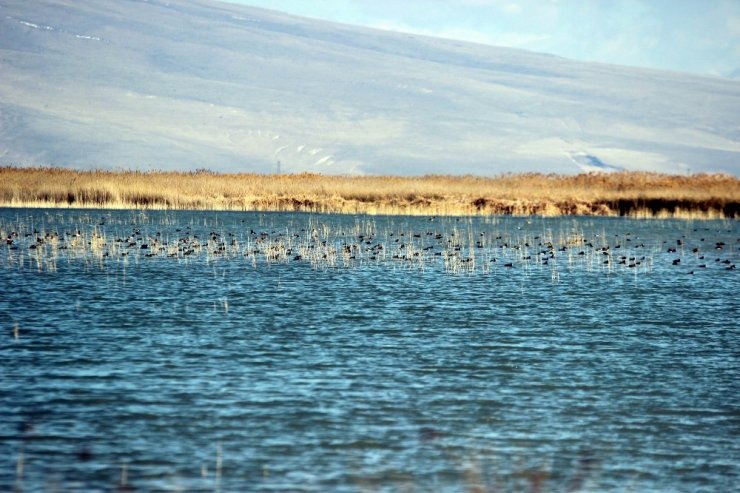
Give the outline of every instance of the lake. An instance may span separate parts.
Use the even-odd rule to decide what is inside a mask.
[[[614,491],[703,492],[736,491],[740,480],[740,289],[739,221],[640,220],[623,218],[405,217],[232,212],[0,209],[0,287],[1,360],[0,491],[51,491]]]

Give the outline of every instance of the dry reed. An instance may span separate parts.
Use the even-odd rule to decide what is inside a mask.
[[[294,211],[338,213],[429,215],[589,215],[651,217],[735,218],[740,216],[740,178],[724,174],[701,174],[682,176],[640,172],[567,175],[539,174],[506,174],[491,178],[468,176],[446,176],[434,175],[419,177],[370,176],[329,176],[305,173],[292,175],[221,174],[203,170],[193,172],[83,171],[55,168],[0,167],[0,206],[21,207],[127,208],[160,209]]]

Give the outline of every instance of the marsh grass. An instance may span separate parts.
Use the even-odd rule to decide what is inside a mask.
[[[740,178],[722,174],[702,174],[683,176],[636,172],[573,175],[507,174],[491,178],[468,176],[444,176],[434,175],[419,177],[367,176],[328,176],[305,173],[292,175],[220,174],[202,170],[197,172],[79,171],[69,169],[0,167],[0,206],[92,208],[284,211],[354,214],[446,215],[535,215],[544,216],[579,215],[650,217],[721,218],[740,218]]]
[[[40,224],[32,218],[0,220],[0,237],[4,239],[4,248],[0,250],[0,265],[12,268],[33,268],[40,272],[55,272],[61,264],[81,263],[90,268],[120,267],[125,284],[126,266],[153,261],[175,262],[184,266],[195,263],[216,267],[225,261],[243,261],[255,268],[292,264],[309,264],[315,271],[385,266],[397,270],[424,272],[437,269],[455,275],[514,273],[519,276],[544,276],[555,284],[573,272],[583,271],[613,275],[630,272],[636,275],[650,273],[656,257],[670,260],[679,254],[689,263],[699,264],[699,259],[686,258],[683,245],[678,253],[665,246],[667,239],[645,241],[629,232],[617,235],[602,228],[588,230],[566,219],[557,228],[543,221],[541,230],[533,219],[517,219],[516,225],[495,216],[476,219],[472,217],[428,218],[416,229],[402,223],[378,224],[374,216],[361,216],[342,226],[326,221],[323,215],[306,215],[286,227],[226,226],[214,220],[191,230],[192,221],[172,225],[171,212],[163,213],[155,223],[139,210],[116,219],[109,213],[93,217],[86,211],[79,211],[66,223],[58,222],[52,213]],[[707,250],[702,240],[683,238],[681,245],[689,244],[702,254]],[[227,299],[213,301],[214,311],[229,312]]]

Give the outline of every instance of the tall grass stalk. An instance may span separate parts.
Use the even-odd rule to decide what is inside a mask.
[[[306,173],[292,175],[222,174],[205,171],[192,172],[82,171],[54,168],[32,168],[0,167],[0,206],[23,207],[113,208],[284,211],[379,214],[424,215],[603,215],[608,216],[713,218],[740,217],[740,178],[723,174],[701,174],[682,176],[640,172],[626,172],[607,174],[554,175],[550,174],[506,174],[490,178],[470,176],[447,176],[433,175],[417,177],[371,176],[328,176]]]

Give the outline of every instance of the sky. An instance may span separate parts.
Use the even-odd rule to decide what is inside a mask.
[[[277,10],[303,16],[365,26],[531,50],[582,60],[740,78],[740,0],[228,0],[232,2]]]

